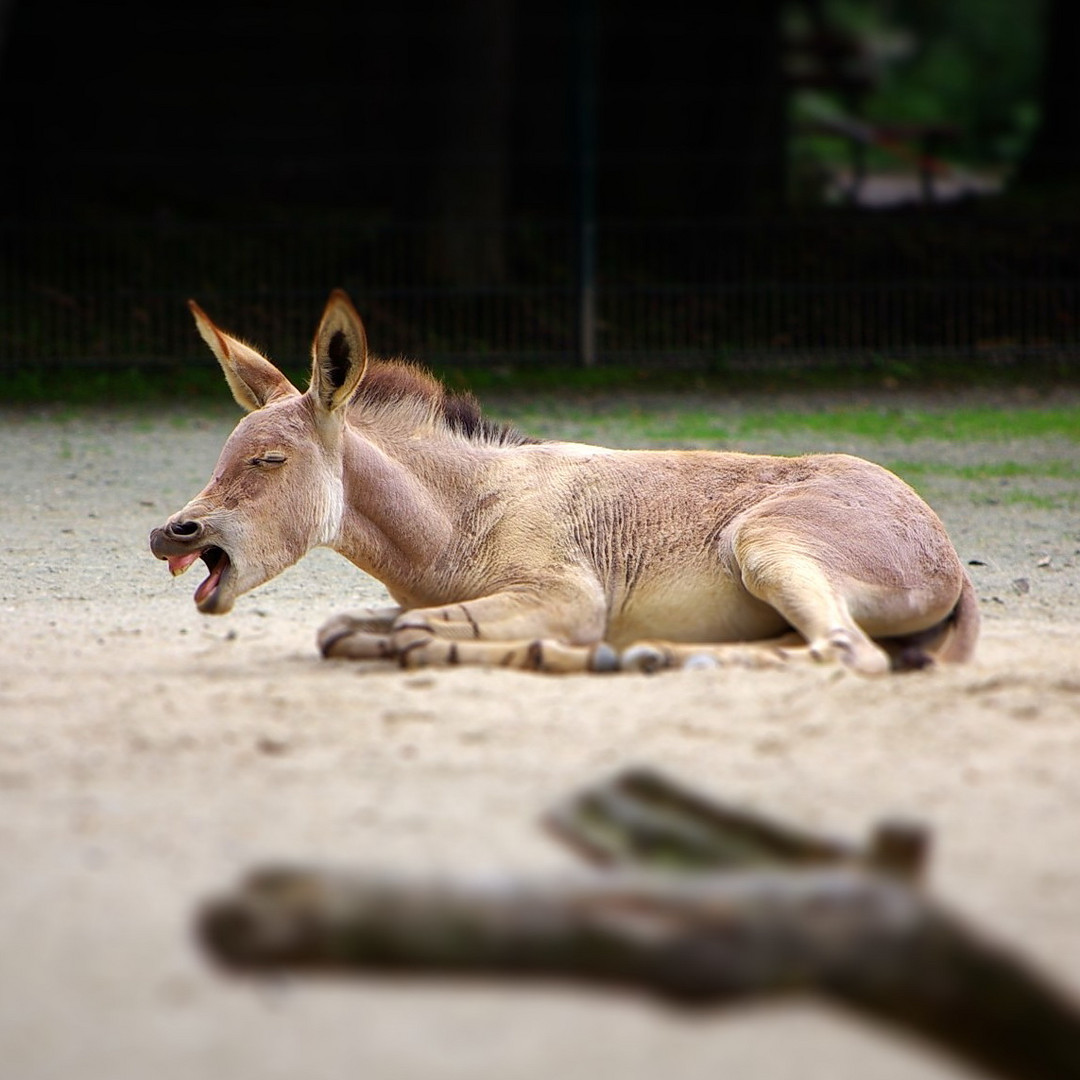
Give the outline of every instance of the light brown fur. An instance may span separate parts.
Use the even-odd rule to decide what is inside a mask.
[[[428,373],[406,364],[369,361],[363,325],[346,296],[332,294],[315,337],[311,386],[303,394],[258,353],[217,328],[193,302],[197,326],[221,363],[234,396],[249,412],[229,437],[207,488],[151,535],[151,550],[179,574],[201,554],[212,571],[195,596],[204,613],[225,614],[239,595],[269,579],[319,545],[330,546],[384,583],[398,606],[336,617],[319,631],[320,646],[327,657],[397,658],[404,665],[471,663],[560,670],[652,669],[686,663],[767,666],[802,658],[840,661],[863,673],[970,658],[978,635],[978,609],[971,584],[936,514],[899,478],[866,460],[839,454],[790,458],[702,451],[619,451],[579,444],[532,441],[483,419],[473,399],[450,395]]]

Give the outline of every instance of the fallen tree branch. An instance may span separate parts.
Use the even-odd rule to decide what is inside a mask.
[[[564,978],[639,988],[680,1004],[706,1005],[810,991],[822,993],[868,1015],[920,1036],[991,1073],[1012,1080],[1057,1080],[1080,1075],[1080,1013],[1065,995],[1005,949],[987,941],[904,886],[874,874],[847,868],[801,872],[761,871],[679,877],[625,872],[541,881],[415,881],[305,869],[275,869],[253,873],[235,893],[205,904],[197,921],[202,942],[222,964],[243,970],[389,970],[431,973]]]
[[[548,812],[543,820],[550,832],[587,859],[602,866],[634,866],[693,872],[760,867],[799,868],[832,865],[863,865],[912,883],[921,879],[929,854],[929,834],[919,823],[895,819],[880,822],[865,847],[802,830],[757,813],[703,796],[653,770],[638,768],[625,771],[574,794]]]
[[[883,822],[864,847],[815,834],[700,796],[653,771],[631,770],[573,795],[544,817],[550,831],[606,870],[584,876],[548,880],[422,881],[311,869],[266,869],[251,874],[234,893],[208,902],[198,914],[198,936],[217,961],[238,971],[404,971],[427,974],[547,977],[640,989],[677,1004],[703,1006],[804,992],[820,993],[874,1019],[912,1033],[1004,1080],[1063,1080],[1080,1076],[1080,1007],[1018,956],[982,936],[910,887],[922,877],[929,844],[927,830],[907,822]]]

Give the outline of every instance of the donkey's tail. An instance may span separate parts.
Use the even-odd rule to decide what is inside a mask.
[[[919,633],[881,643],[890,654],[894,671],[923,668],[935,663],[960,663],[971,659],[979,636],[981,620],[978,598],[969,574],[964,569],[960,596],[953,610],[947,618],[934,627]]]
[[[965,568],[963,572],[963,581],[961,593],[956,606],[946,624],[946,633],[943,640],[932,652],[937,661],[954,663],[967,661],[973,657],[980,631],[981,619],[978,598],[970,576]]]

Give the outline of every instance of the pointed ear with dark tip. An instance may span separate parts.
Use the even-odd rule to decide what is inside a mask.
[[[255,350],[221,330],[214,324],[194,300],[189,300],[188,305],[194,317],[199,333],[219,361],[235,400],[247,411],[254,411],[278,399],[299,394],[298,390],[274,365]]]
[[[337,288],[331,295],[323,314],[313,344],[313,365],[311,386],[308,391],[324,412],[331,413],[347,404],[366,371],[368,359],[366,335],[360,317],[346,294]]]

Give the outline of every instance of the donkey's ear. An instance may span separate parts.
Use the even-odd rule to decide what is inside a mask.
[[[322,316],[313,345],[313,366],[310,393],[324,411],[333,412],[348,402],[366,371],[368,359],[366,335],[361,319],[345,292],[336,288],[332,293]]]
[[[199,333],[219,361],[235,400],[247,411],[254,411],[277,399],[299,394],[298,390],[273,364],[253,349],[216,327],[194,300],[189,300],[188,305],[194,317]]]

